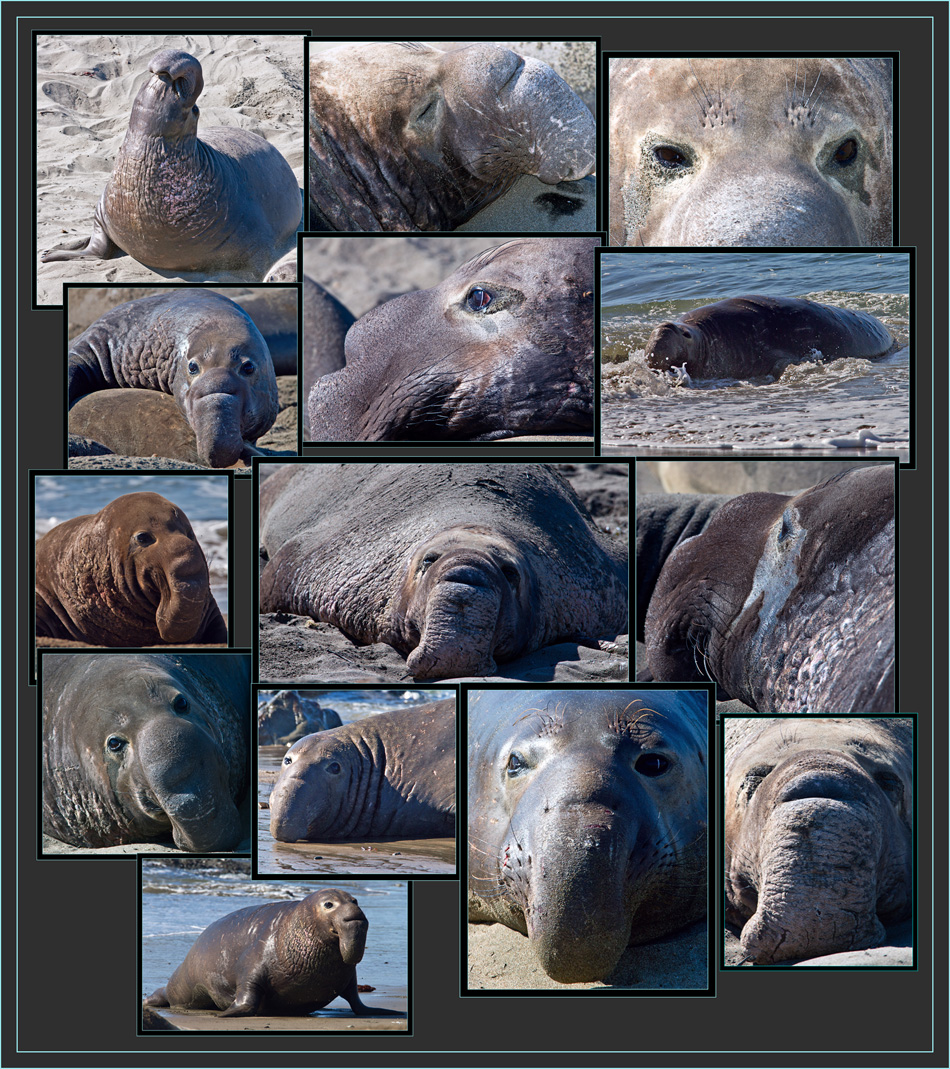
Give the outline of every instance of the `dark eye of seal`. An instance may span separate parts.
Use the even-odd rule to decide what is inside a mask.
[[[341,771],[341,766],[338,762],[334,761],[327,765],[327,772],[333,775],[338,775]]]
[[[491,293],[479,287],[473,287],[466,299],[466,303],[468,308],[473,311],[479,311],[485,309],[491,304],[493,297]]]
[[[110,736],[107,740],[106,746],[111,752],[116,753],[122,750],[127,744],[125,740],[117,736]]]
[[[652,150],[655,159],[662,166],[669,168],[678,168],[688,166],[688,161],[685,155],[671,146],[663,145],[655,145]]]
[[[420,568],[422,572],[425,572],[431,564],[435,563],[439,559],[440,554],[436,552],[429,552],[422,559]]]
[[[665,756],[655,753],[648,753],[640,756],[635,763],[635,770],[640,774],[651,778],[663,775],[670,768],[670,762]]]
[[[256,366],[252,361],[248,360],[242,364],[240,370],[241,374],[248,377],[254,374],[256,370]]]
[[[137,544],[145,546],[153,544],[156,540],[152,534],[148,532],[138,532],[133,536]]]
[[[188,365],[187,365],[189,374],[194,375],[198,374],[200,368],[198,362],[194,360],[189,360]]]
[[[176,713],[182,714],[188,711],[189,707],[189,704],[187,700],[184,696],[179,694],[175,698],[172,703],[172,707]]]
[[[290,756],[286,756],[283,760],[283,764],[285,765],[289,765],[292,763],[292,759]]]
[[[853,138],[847,138],[836,150],[833,157],[834,162],[843,166],[848,166],[854,162],[858,154],[858,148],[857,141]]]
[[[528,767],[527,763],[523,757],[517,752],[512,752],[507,761],[506,770],[509,776],[515,775]]]

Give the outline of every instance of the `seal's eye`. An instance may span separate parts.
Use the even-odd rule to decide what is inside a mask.
[[[336,904],[333,901],[329,900],[323,903],[324,908],[328,910],[333,909]]]
[[[172,703],[172,707],[175,712],[179,714],[183,714],[187,712],[189,708],[189,704],[187,700],[184,696],[179,694],[175,698]]]
[[[106,745],[109,750],[114,753],[118,753],[127,745],[127,741],[117,736],[110,736],[107,740]]]
[[[501,570],[503,575],[509,582],[513,586],[517,586],[519,582],[520,578],[518,570],[515,566],[509,563],[501,565]]]
[[[200,369],[199,363],[195,360],[189,360],[187,365],[188,371],[190,375],[196,375],[199,373]]]
[[[341,770],[341,765],[336,761],[332,761],[326,766],[326,770],[329,774],[334,775],[340,774]]]
[[[488,291],[479,287],[473,287],[467,296],[466,300],[466,304],[469,309],[473,311],[479,311],[485,309],[491,304],[493,297]]]
[[[285,756],[283,760],[283,765],[288,765],[292,764],[292,758],[289,756]]]
[[[652,150],[654,159],[663,167],[672,169],[686,167],[689,162],[686,156],[678,150],[669,145],[655,145]]]
[[[506,771],[509,776],[513,776],[518,774],[528,767],[527,762],[520,753],[513,751],[509,756],[506,766]]]
[[[429,551],[422,559],[420,567],[421,572],[425,572],[431,564],[435,563],[439,559],[440,555],[438,552]]]
[[[848,138],[839,145],[833,156],[833,161],[842,166],[848,166],[854,162],[858,154],[858,145],[856,139],[852,138]]]
[[[248,360],[243,362],[240,369],[240,373],[245,376],[250,376],[254,374],[256,370],[255,364],[252,361]]]
[[[665,756],[655,753],[649,753],[640,755],[635,764],[635,770],[640,774],[651,778],[663,775],[670,768],[670,762]]]
[[[134,535],[134,539],[137,544],[144,546],[154,544],[156,541],[155,537],[149,532],[142,531],[144,532],[138,532]]]

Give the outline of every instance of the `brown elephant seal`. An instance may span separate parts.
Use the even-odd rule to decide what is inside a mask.
[[[593,434],[593,252],[597,238],[542,238],[510,241],[463,264],[439,286],[394,298],[360,318],[346,333],[346,368],[317,380],[307,399],[312,441],[377,441],[407,439],[494,440],[532,434]]]
[[[181,849],[197,853],[237,849],[249,834],[249,822],[239,809],[248,791],[250,657],[218,654],[46,654],[42,658],[43,744],[42,831],[74,846],[98,848],[127,844],[171,841]]]
[[[779,374],[788,364],[848,358],[873,359],[897,350],[898,343],[878,319],[866,312],[837,308],[804,299],[760,296],[730,298],[686,312],[675,321],[664,322],[654,329],[645,347],[646,363],[655,370],[667,371],[685,365],[685,372],[694,379],[741,378]]]
[[[688,59],[664,58],[611,59],[609,71],[609,209],[611,245],[710,246],[890,246],[892,242],[892,66],[889,58],[769,58],[749,57]]]
[[[310,230],[327,231],[451,231],[505,193],[520,174],[532,174],[556,190],[558,182],[574,182],[593,172],[595,164],[595,121],[590,111],[548,65],[485,42],[447,52],[419,43],[364,43],[337,47],[312,55],[310,70]]]
[[[120,304],[102,316],[72,342],[68,351],[67,396],[70,408],[81,398],[96,391],[127,387],[157,390],[172,395],[196,437],[199,459],[209,467],[225,467],[259,454],[253,443],[273,425],[279,410],[276,376],[267,345],[248,313],[226,297],[203,289],[172,291]],[[96,439],[87,422],[85,435]]]
[[[180,509],[160,495],[150,492],[138,492],[119,496],[95,514],[76,517],[57,525],[37,541],[35,549],[36,572],[35,581],[36,635],[97,645],[127,647],[227,642],[227,627],[211,593],[207,562],[188,519]]]
[[[110,259],[124,252],[148,267],[175,271],[238,272],[260,280],[289,247],[301,221],[301,194],[293,172],[278,150],[258,134],[236,127],[212,127],[197,135],[199,109],[195,103],[203,88],[202,68],[195,56],[170,48],[157,54],[149,64],[150,74],[135,98],[127,132],[110,178],[96,208],[92,236],[75,247],[60,246],[41,255],[42,262],[73,259]]]
[[[406,656],[408,671],[419,680],[493,674],[498,661],[510,660],[559,641],[613,637],[627,630],[627,550],[600,532],[566,481],[545,465],[507,464],[328,464],[307,462],[289,465],[260,484],[260,522],[263,568],[260,583],[260,612],[291,612],[332,624],[362,645],[384,641]]]
[[[405,1016],[399,1012],[365,1006],[359,998],[355,967],[363,958],[369,924],[355,897],[344,891],[326,888],[299,901],[270,903],[231,912],[208,926],[198,937],[166,985],[159,988],[143,1002],[146,1007],[170,1007],[192,1010],[222,1010],[221,1017],[256,1016],[304,1016],[323,1008],[338,996],[346,1000],[356,1016]]]
[[[473,690],[469,697],[469,920],[502,924],[527,936],[543,970],[556,981],[573,983],[608,978],[627,946],[654,941],[703,917],[707,910],[708,734],[707,694],[695,690],[561,690],[551,691]]]
[[[454,835],[456,806],[456,701],[450,699],[366,717],[340,727],[305,736],[288,749],[270,798],[270,831],[275,840],[285,842],[349,839],[445,837]]]
[[[741,947],[746,957],[759,965],[869,948],[882,942],[885,927],[911,916],[914,794],[913,721],[909,718],[804,718],[793,719],[725,719],[725,806],[724,815],[726,922],[741,931]]]
[[[794,496],[758,492],[738,496],[717,509],[701,533],[680,543],[664,562],[648,606],[644,630],[649,674],[655,680],[684,681],[712,679],[733,698],[758,711],[797,713],[830,710],[845,712],[892,712],[895,700],[895,559],[894,472],[889,464],[846,471]]]

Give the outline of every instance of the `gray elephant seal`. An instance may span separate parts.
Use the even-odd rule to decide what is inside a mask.
[[[754,296],[731,298],[691,310],[672,322],[663,322],[652,333],[645,348],[646,363],[655,370],[665,371],[685,365],[686,372],[693,378],[740,378],[776,374],[791,363],[848,358],[872,359],[895,351],[899,345],[881,321],[865,312],[832,307],[803,299]]]
[[[97,848],[136,843],[171,841],[182,850],[200,852],[237,849],[250,830],[238,810],[248,790],[250,660],[248,656],[139,654],[44,654],[42,666],[43,736],[42,831],[74,846]]]
[[[270,830],[273,838],[284,843],[302,840],[441,837],[455,834],[456,703],[454,698],[387,713],[380,713],[340,727],[308,735],[288,749],[270,798]]]
[[[61,246],[43,254],[41,261],[114,258],[124,252],[149,267],[177,271],[238,272],[259,280],[287,250],[301,220],[300,190],[292,170],[278,150],[259,135],[236,127],[203,129],[203,140],[197,137],[199,110],[195,103],[203,88],[202,67],[196,58],[182,51],[170,49],[158,53],[149,64],[150,76],[135,97],[127,133],[110,178],[96,209],[92,236],[77,247]]]
[[[726,921],[741,932],[742,951],[759,965],[876,947],[884,938],[884,927],[911,916],[914,794],[913,722],[908,718],[807,718],[725,720],[725,827]]]
[[[509,660],[559,641],[613,637],[627,629],[627,550],[600,533],[570,487],[547,466],[514,464],[349,464],[297,463],[278,471],[260,484],[260,521],[263,567],[260,583],[260,612],[287,611],[332,624],[362,645],[383,641],[407,656],[407,668],[417,680],[494,674],[497,661]]]
[[[253,443],[273,425],[278,413],[278,394],[275,373],[268,347],[248,313],[224,296],[200,289],[173,291],[128,302],[109,310],[73,341],[68,352],[67,393],[69,407],[92,392],[127,387],[157,390],[174,396],[179,410],[196,435],[198,456],[209,467],[225,467],[259,454]],[[85,436],[96,437],[86,422]]]
[[[302,1016],[323,1008],[339,995],[347,1001],[356,1016],[404,1016],[397,1012],[365,1006],[359,998],[355,967],[363,958],[369,924],[356,899],[345,891],[327,889],[313,893],[300,901],[273,903],[237,910],[212,923],[201,933],[165,986],[159,988],[143,1002],[146,1007],[172,1007],[191,1010],[220,1009],[222,1017],[255,1016]]]
[[[595,122],[589,109],[546,64],[485,42],[447,52],[418,43],[365,43],[331,48],[312,57],[310,72],[310,230],[363,231],[451,231],[506,192],[520,174],[533,174],[556,190],[557,183],[577,181],[593,171],[595,163]]]
[[[546,974],[565,984],[609,977],[627,946],[653,941],[705,916],[707,905],[707,697],[701,692],[645,690],[472,691],[469,698],[469,920],[501,923],[527,936]]]
[[[346,368],[317,380],[308,396],[310,432],[313,441],[377,441],[407,439],[443,439],[494,440],[528,434],[589,434],[593,432],[593,252],[597,238],[552,238],[509,241],[466,262],[437,287],[404,295],[386,303],[359,319],[346,333]]]
[[[772,58],[687,59],[665,58],[611,59],[609,73],[609,205],[611,245],[714,246],[886,246],[892,245],[892,70],[889,58]]]

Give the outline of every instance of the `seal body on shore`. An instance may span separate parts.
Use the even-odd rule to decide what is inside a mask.
[[[270,798],[270,832],[276,840],[286,842],[329,839],[361,839],[382,837],[415,838],[450,836],[454,833],[456,805],[455,792],[455,698],[364,718],[340,727],[305,736],[288,749]]]
[[[288,249],[301,220],[300,190],[292,170],[279,151],[258,134],[236,127],[211,127],[197,136],[199,110],[195,103],[203,88],[202,65],[189,53],[169,48],[157,54],[149,64],[150,76],[136,95],[127,132],[112,173],[96,209],[92,236],[77,247],[62,246],[42,254],[42,262],[73,259],[110,259],[125,252],[150,268],[178,271],[237,272],[259,280]]]
[[[260,582],[260,612],[287,611],[332,624],[362,645],[384,641],[408,657],[407,668],[418,679],[494,674],[497,664],[558,641],[612,637],[625,632],[627,616],[627,549],[600,533],[568,484],[547,466],[514,464],[328,464],[307,462],[290,465],[261,482],[260,525],[264,565]]]
[[[570,691],[470,691],[469,700],[469,920],[500,923],[527,936],[546,974],[565,984],[609,977],[627,946],[653,941],[705,916],[707,905],[707,694],[687,691],[635,690]]]
[[[396,297],[360,318],[346,333],[346,368],[316,380],[308,399],[311,440],[320,441],[427,439],[497,439],[529,434],[584,434],[593,432],[593,252],[597,238],[542,238],[510,241],[473,258],[436,287]]]
[[[43,733],[43,831],[74,846],[98,848],[133,843],[172,841],[182,850],[198,852],[236,849],[248,834],[247,819],[240,816],[239,807],[248,789],[250,665],[248,656],[181,654],[44,654],[42,667]]]
[[[760,965],[875,947],[884,939],[884,927],[911,916],[914,794],[913,724],[909,718],[794,718],[725,719],[725,848],[726,922],[740,931],[744,955]]]
[[[227,627],[211,593],[208,566],[189,521],[179,508],[156,493],[145,491],[120,496],[96,513],[72,518],[56,526],[37,541],[35,585],[36,635],[107,646],[140,646],[227,642]]]
[[[889,58],[743,58],[614,58],[609,64],[610,244],[678,246],[888,246],[892,245],[892,70]]]

